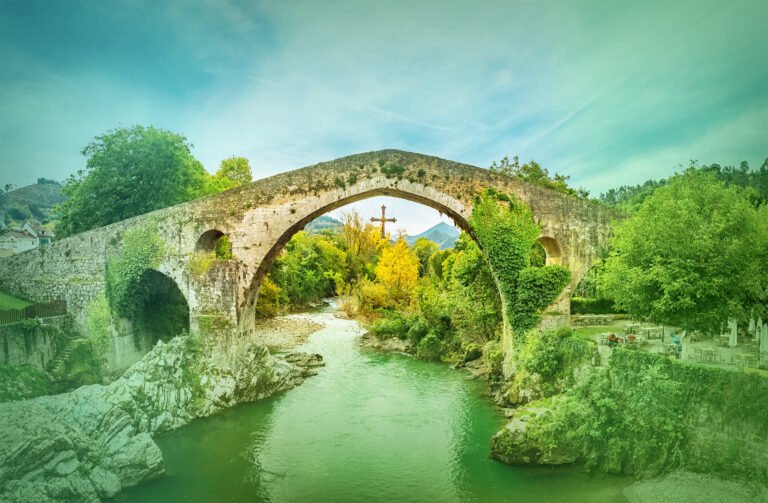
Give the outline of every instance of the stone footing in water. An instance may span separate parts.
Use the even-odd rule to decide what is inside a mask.
[[[324,363],[319,355],[290,354],[286,360],[273,357],[263,346],[251,345],[232,361],[224,364],[193,338],[181,337],[159,344],[112,384],[87,386],[65,394],[0,405],[0,501],[19,502],[77,501],[96,502],[113,496],[121,490],[159,477],[164,471],[162,453],[152,439],[152,435],[180,427],[199,417],[204,417],[237,404],[257,400],[298,385]]]

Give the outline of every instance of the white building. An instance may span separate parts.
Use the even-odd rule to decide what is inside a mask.
[[[3,235],[0,235],[0,256],[7,256],[37,248],[39,245],[39,240],[37,236],[34,236],[25,231],[21,230],[8,229]]]
[[[52,232],[35,223],[27,222],[20,228],[8,228],[0,237],[0,256],[7,256],[26,251],[49,244],[55,235]]]

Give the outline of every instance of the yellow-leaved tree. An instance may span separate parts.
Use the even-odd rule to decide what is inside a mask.
[[[375,270],[377,281],[388,289],[392,298],[395,302],[403,305],[409,303],[417,285],[419,270],[419,260],[403,239],[399,239],[395,244],[384,249]]]

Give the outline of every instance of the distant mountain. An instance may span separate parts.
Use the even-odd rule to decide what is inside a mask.
[[[415,236],[405,236],[405,240],[409,245],[413,245],[419,238],[424,238],[437,244],[442,249],[452,248],[460,234],[460,230],[446,223],[442,222]],[[323,215],[310,222],[305,226],[304,231],[308,234],[320,234],[326,232],[340,231],[343,226],[342,222],[328,215]]]
[[[308,234],[320,234],[326,231],[332,231],[340,230],[343,226],[342,222],[334,218],[327,215],[323,215],[310,222],[305,226],[304,231]]]
[[[426,231],[414,236],[405,236],[405,240],[409,245],[413,245],[419,238],[424,238],[437,244],[441,250],[453,247],[460,234],[460,230],[444,222],[440,222]]]
[[[66,199],[62,191],[62,185],[55,181],[40,178],[36,184],[23,187],[0,194],[0,222],[15,223],[22,223],[28,220],[36,220],[44,224],[53,219],[52,211],[55,206],[63,203]]]

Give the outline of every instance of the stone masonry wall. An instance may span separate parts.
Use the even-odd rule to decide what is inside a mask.
[[[619,215],[595,204],[479,168],[424,155],[391,150],[355,155],[273,176],[217,195],[157,211],[52,243],[48,246],[0,260],[0,289],[33,301],[65,300],[79,330],[87,333],[85,321],[88,304],[105,289],[104,274],[108,255],[118,252],[124,231],[139,226],[148,226],[157,230],[165,244],[165,255],[159,270],[175,281],[190,306],[190,330],[195,333],[207,333],[216,338],[246,336],[253,330],[253,311],[260,282],[275,256],[292,235],[317,216],[349,203],[377,195],[392,195],[428,205],[453,218],[458,226],[466,229],[474,197],[489,187],[516,195],[530,205],[547,241],[545,249],[558,251],[557,261],[571,269],[574,279],[553,308],[557,312],[568,312],[571,289],[587,271],[610,234],[611,222]],[[201,273],[192,274],[190,266],[199,252],[201,235],[213,229],[229,235],[235,259],[221,262]],[[222,339],[222,347],[232,341]]]

